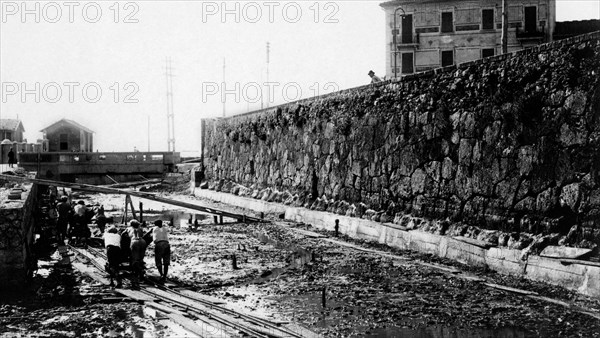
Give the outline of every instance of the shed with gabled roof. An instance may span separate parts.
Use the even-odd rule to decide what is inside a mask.
[[[64,118],[41,130],[44,134],[44,138],[48,140],[48,152],[93,152],[93,131],[86,127],[72,120],[64,119]]]

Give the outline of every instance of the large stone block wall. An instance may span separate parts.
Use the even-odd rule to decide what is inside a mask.
[[[579,237],[597,242],[600,237],[600,31],[539,46],[535,48],[408,76],[399,80],[356,88],[236,117],[203,121],[204,175],[214,189],[349,215],[386,221],[397,220],[404,214],[463,222],[489,229],[538,233],[566,233],[576,224],[585,228]]]
[[[32,184],[22,184],[25,191],[21,193],[21,200],[9,200],[7,197],[10,189],[2,188],[0,194],[0,286],[5,287],[23,286],[27,281],[27,272],[32,273],[37,263],[33,254],[34,232],[34,210],[36,202],[37,186]]]

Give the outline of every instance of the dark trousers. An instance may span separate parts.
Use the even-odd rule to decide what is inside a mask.
[[[112,283],[112,279],[115,278],[117,279],[117,283],[119,284],[121,283],[120,274],[119,276],[120,265],[122,257],[120,248],[116,246],[110,245],[106,248],[108,263],[108,272],[111,278],[111,285]]]

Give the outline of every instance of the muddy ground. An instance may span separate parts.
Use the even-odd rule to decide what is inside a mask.
[[[372,336],[381,337],[600,337],[600,320],[578,310],[600,311],[600,300],[588,298],[561,288],[469,267],[428,255],[394,249],[344,238],[338,240],[394,254],[395,258],[342,246],[295,232],[293,228],[317,231],[305,225],[282,222],[274,215],[275,224],[241,224],[227,218],[224,225],[213,224],[213,217],[145,202],[147,220],[158,218],[175,221],[171,229],[172,263],[169,278],[205,294],[220,298],[238,306],[240,310],[261,315],[273,320],[296,322],[328,337]],[[2,298],[0,313],[0,336],[21,336],[134,336],[139,337],[178,336],[182,333],[143,314],[143,305],[115,298],[110,288],[79,274],[55,254],[41,262],[40,269],[28,291]],[[535,292],[542,296],[578,305],[569,308],[554,303],[488,287],[479,280],[461,278],[459,274],[425,265],[442,265],[467,272],[486,281]],[[120,221],[122,196],[79,196],[90,204],[103,204],[109,215]],[[152,244],[146,252],[147,275],[156,276]],[[222,205],[179,194],[176,199],[200,202],[216,208]],[[200,224],[197,230],[188,227],[186,223],[190,216]],[[234,254],[237,267],[232,266]]]

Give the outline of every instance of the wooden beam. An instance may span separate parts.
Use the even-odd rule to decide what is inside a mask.
[[[130,190],[126,190],[115,188],[105,187],[83,184],[73,183],[43,179],[36,179],[19,176],[0,174],[0,179],[11,181],[15,181],[23,183],[30,183],[68,188],[91,192],[107,194],[117,194],[128,195],[151,200],[167,204],[207,213],[236,219],[241,222],[245,220],[248,222],[265,222],[259,218],[220,210],[207,207],[186,202],[174,200],[158,196],[152,193]]]
[[[119,182],[115,180],[110,176],[108,175],[104,175],[116,184],[119,184]]]

